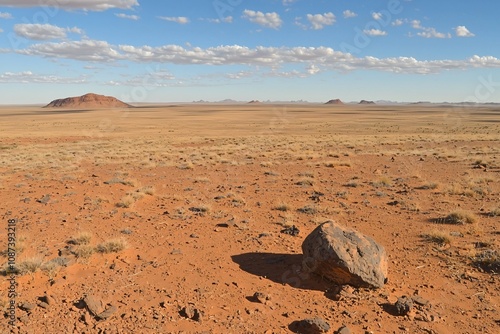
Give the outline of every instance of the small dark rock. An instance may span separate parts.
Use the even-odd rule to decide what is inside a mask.
[[[29,323],[29,317],[26,315],[22,315],[24,316],[19,317],[19,321],[25,325],[28,325]]]
[[[270,299],[271,299],[269,295],[261,292],[255,292],[253,296],[254,301],[259,302],[263,304],[267,304]]]
[[[88,295],[84,297],[83,302],[89,312],[92,316],[96,316],[101,313],[102,308],[102,301],[96,298],[96,297],[92,295]]]
[[[324,193],[320,192],[314,191],[312,195],[309,198],[314,201],[317,202],[319,202],[322,196],[324,196]]]
[[[421,306],[425,306],[429,304],[429,301],[421,297],[422,296],[414,295],[416,296],[412,296],[412,298],[411,298],[414,303]]]
[[[55,303],[55,301],[53,297],[47,294],[39,298],[40,301],[47,304],[48,305],[54,305]]]
[[[288,227],[286,228],[280,231],[280,232],[284,234],[288,234],[294,236],[298,236],[298,235],[300,232],[298,228],[294,225],[290,227]]]
[[[105,320],[109,318],[117,311],[117,307],[112,305],[110,305],[105,311],[97,315],[97,319],[100,320]]]
[[[50,201],[51,197],[50,195],[44,195],[41,199],[37,199],[36,202],[43,204],[47,204]]]
[[[306,319],[302,320],[297,323],[296,324],[296,330],[295,328],[296,333],[305,334],[314,334],[325,333],[329,331],[330,327],[328,323],[322,319],[320,318],[314,318],[310,319]]]
[[[403,296],[399,298],[398,299],[394,306],[397,314],[403,316],[409,313],[413,307],[413,303],[412,299],[407,297],[408,296]]]
[[[346,326],[345,325],[341,327],[334,333],[339,334],[350,334],[352,333],[350,329]]]
[[[27,302],[22,303],[19,307],[22,310],[29,312],[33,310],[36,306],[35,304]]]
[[[49,308],[49,304],[45,302],[39,301],[37,304],[38,306],[42,308],[47,309]]]
[[[193,305],[190,304],[186,306],[179,312],[181,316],[192,320],[201,322],[202,314],[198,309],[193,306]]]

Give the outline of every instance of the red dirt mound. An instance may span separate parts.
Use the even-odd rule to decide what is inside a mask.
[[[128,108],[132,106],[119,100],[115,98],[110,96],[106,96],[90,93],[77,97],[70,97],[62,99],[58,99],[51,102],[45,107],[48,108],[114,108],[123,107]]]

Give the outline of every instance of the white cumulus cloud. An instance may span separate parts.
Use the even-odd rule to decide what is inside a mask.
[[[473,37],[476,35],[472,33],[464,26],[457,26],[455,29],[456,36],[459,37]]]
[[[159,18],[166,21],[175,22],[181,24],[186,24],[190,22],[190,20],[186,17],[168,17],[160,16]]]
[[[413,28],[417,30],[422,30],[415,35],[426,38],[451,38],[451,34],[450,33],[446,33],[438,32],[435,28],[422,26],[420,20],[412,20],[410,23]]]
[[[64,28],[48,24],[15,24],[14,27],[14,31],[17,36],[33,40],[42,40],[61,39],[66,37],[68,32],[69,33],[83,34],[82,30],[76,27],[70,28]]]
[[[383,15],[381,14],[383,13],[377,12],[373,12],[372,14],[372,18],[376,20],[381,20]]]
[[[247,19],[251,22],[267,28],[277,29],[281,26],[283,22],[280,17],[276,12],[266,13],[245,9],[243,12],[243,18]]]
[[[179,45],[148,46],[114,45],[104,41],[82,40],[83,41],[54,42],[34,44],[20,50],[10,51],[29,56],[39,56],[49,58],[59,58],[102,63],[124,61],[129,61],[139,63],[151,63],[215,65],[219,66],[228,65],[263,66],[273,68],[285,65],[299,64],[306,65],[313,64],[325,71],[336,71],[373,70],[396,73],[428,74],[449,70],[461,70],[471,68],[500,68],[500,59],[492,56],[474,56],[470,58],[461,60],[418,60],[412,57],[394,57],[390,58],[360,57],[326,47],[266,47],[260,46],[253,48],[237,45],[225,45],[207,48],[193,47],[186,48]]]
[[[79,84],[87,82],[85,77],[70,78],[51,75],[43,75],[35,74],[30,71],[25,71],[23,72],[6,72],[0,75],[0,83],[44,83],[67,84]]]
[[[336,18],[334,14],[330,12],[322,14],[307,14],[307,18],[310,23],[311,23],[312,29],[317,30],[323,29],[324,27],[325,26],[332,25],[336,22]]]
[[[0,12],[0,19],[12,19],[12,14],[5,12]]]
[[[350,10],[346,10],[344,11],[343,12],[343,17],[346,18],[352,18],[357,16],[358,15],[354,12]]]
[[[9,7],[36,7],[45,6],[67,10],[101,11],[115,8],[124,9],[129,9],[139,5],[138,0],[43,0],[45,1],[37,0],[2,0],[1,5]]]
[[[403,25],[404,21],[401,19],[397,19],[395,20],[390,24],[393,26],[399,26]]]
[[[133,20],[139,20],[140,18],[139,16],[135,15],[130,15],[122,13],[116,13],[115,16],[119,18]]]
[[[233,18],[232,16],[228,16],[221,19],[215,19],[211,18],[205,19],[201,19],[201,20],[210,22],[211,23],[231,23],[233,22]]]
[[[308,74],[312,75],[316,74],[320,72],[320,68],[313,64],[312,64],[308,66],[307,69],[306,68]]]
[[[387,32],[379,29],[368,29],[370,30],[365,29],[364,31],[363,29],[363,33],[369,36],[386,36],[387,34]]]

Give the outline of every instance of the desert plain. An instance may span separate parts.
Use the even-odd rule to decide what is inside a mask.
[[[50,109],[33,106],[0,108],[0,214],[3,226],[0,241],[2,273],[0,333],[32,333],[295,333],[294,324],[302,319],[321,318],[329,324],[331,334],[346,325],[352,333],[498,333],[500,329],[500,229],[500,107],[496,105],[389,105],[177,104],[108,109]],[[301,242],[317,225],[330,219],[371,237],[385,248],[389,261],[388,283],[377,290],[335,286],[324,279],[302,272]],[[9,326],[7,220],[16,218],[16,325]],[[414,309],[404,317],[394,314],[392,304],[403,295],[415,297]],[[297,235],[281,233],[293,225],[300,231]]]

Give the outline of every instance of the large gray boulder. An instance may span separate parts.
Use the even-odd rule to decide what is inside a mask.
[[[327,221],[315,229],[311,234],[307,236],[302,245],[303,255],[303,266],[305,270],[311,273],[315,273],[337,284],[342,285],[348,284],[354,287],[380,288],[387,282],[387,272],[388,264],[386,252],[382,246],[378,244],[372,239],[354,230],[342,226],[332,221]]]

